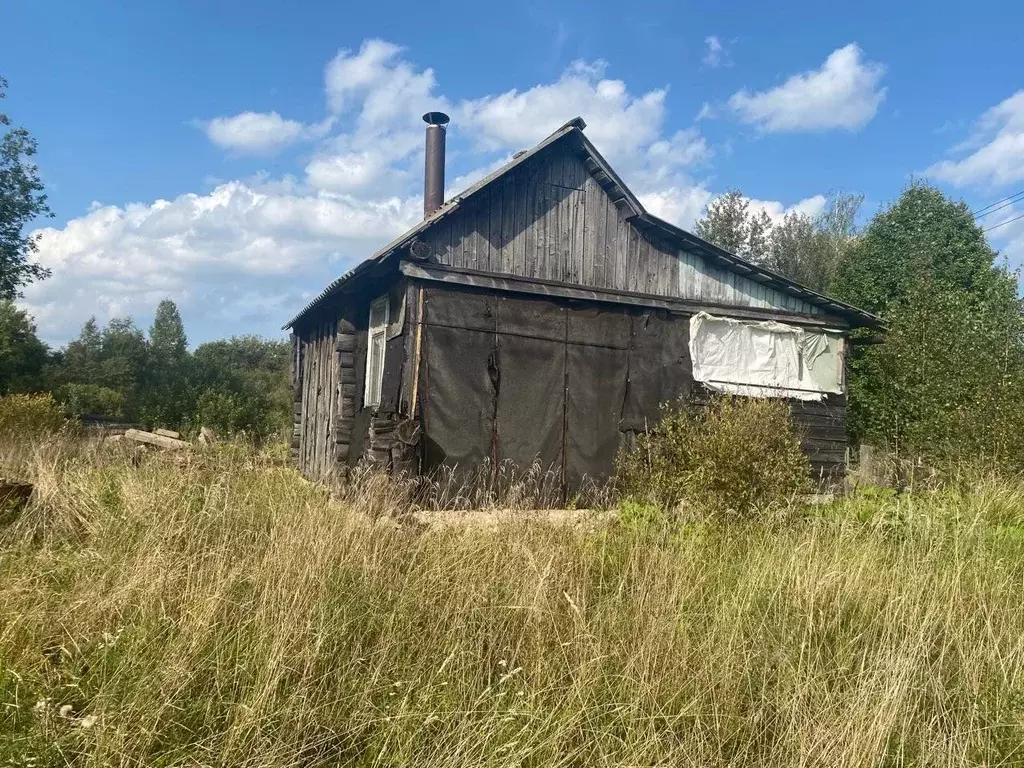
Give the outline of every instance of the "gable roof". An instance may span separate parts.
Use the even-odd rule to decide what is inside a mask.
[[[517,153],[512,160],[447,201],[435,212],[380,249],[367,259],[332,282],[282,328],[289,329],[332,296],[340,292],[351,280],[378,265],[409,245],[424,231],[458,211],[464,202],[546,149],[563,141],[575,141],[585,158],[587,169],[615,202],[628,208],[634,221],[657,231],[665,238],[725,269],[802,300],[821,309],[826,313],[843,317],[854,326],[883,327],[883,322],[880,317],[811,289],[769,269],[754,264],[689,232],[648,213],[582,131],[587,125],[581,117],[576,116],[531,149]]]

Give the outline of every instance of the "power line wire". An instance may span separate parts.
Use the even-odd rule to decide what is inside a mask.
[[[970,214],[976,218],[987,215],[994,211],[988,209],[995,209],[996,206],[1007,207],[1001,204],[1011,204],[1017,201],[1019,198],[1024,197],[1024,190],[1014,193],[1007,197],[985,206]]]
[[[1006,208],[1011,207],[1016,203],[1024,200],[1024,193],[1022,193],[1022,197],[1017,198],[1004,203],[983,213],[976,214],[973,218],[979,219]]]
[[[1020,215],[1002,222],[986,229],[982,230],[983,233],[988,232],[992,230],[1021,219],[1024,219],[1024,214],[1020,214]]]

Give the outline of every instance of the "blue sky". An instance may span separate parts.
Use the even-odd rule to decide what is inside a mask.
[[[7,8],[0,72],[10,83],[3,109],[40,140],[39,163],[56,217],[44,223],[38,259],[53,269],[53,278],[27,290],[23,304],[35,315],[42,337],[57,345],[74,336],[88,316],[132,315],[145,328],[160,298],[178,301],[193,343],[238,333],[279,334],[279,326],[329,281],[416,221],[421,213],[422,111],[439,108],[450,112],[448,194],[580,113],[590,136],[652,212],[688,227],[713,196],[735,186],[776,217],[794,206],[813,214],[831,189],[865,193],[865,216],[897,196],[912,175],[926,176],[977,208],[1024,189],[1024,68],[1019,59],[1020,4],[866,3],[709,4],[592,2],[503,4],[202,2],[116,4],[35,2]],[[1015,266],[1024,262],[1024,218],[991,231],[992,242]],[[989,227],[1024,213],[1024,200],[982,220]]]

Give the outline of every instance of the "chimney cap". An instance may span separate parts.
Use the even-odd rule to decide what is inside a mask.
[[[423,121],[430,125],[437,125],[442,126],[446,125],[451,121],[448,115],[442,112],[437,111],[435,112],[431,112],[425,113],[422,117]]]

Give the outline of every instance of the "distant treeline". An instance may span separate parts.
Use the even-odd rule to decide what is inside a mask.
[[[161,301],[147,335],[129,318],[113,318],[103,328],[92,318],[83,327],[77,339],[58,350],[50,350],[37,336],[31,318],[9,301],[0,302],[0,393],[49,391],[70,415],[96,416],[185,430],[205,425],[224,433],[244,432],[259,439],[272,436],[286,427],[290,413],[290,395],[288,385],[289,344],[285,341],[246,336],[205,343],[190,351],[180,315],[172,300]]]

